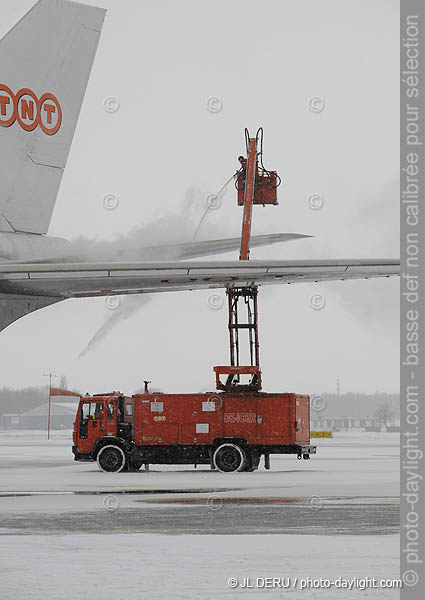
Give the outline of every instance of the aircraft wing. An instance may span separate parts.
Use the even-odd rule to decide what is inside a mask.
[[[60,264],[0,264],[0,298],[13,295],[50,298],[53,302],[68,298],[190,290],[222,288],[236,286],[302,283],[366,278],[387,277],[399,274],[399,259],[312,260],[195,261],[175,262],[82,263]]]
[[[164,245],[158,245],[142,248],[144,257],[148,260],[182,260],[224,253],[240,249],[241,241],[239,237],[214,240],[195,241],[183,243]],[[261,247],[283,242],[312,237],[308,235],[295,233],[276,233],[272,234],[267,234],[251,236],[250,241],[250,247]]]
[[[83,255],[73,248],[72,243],[66,242],[63,251],[60,255],[43,258],[28,259],[8,261],[14,264],[41,264],[89,262],[108,261],[110,256],[117,262],[140,261],[167,261],[182,260],[226,253],[240,249],[240,237],[214,240],[196,241],[145,246],[141,245],[137,247],[132,243],[129,248],[116,246],[111,249],[106,248],[106,254],[101,258],[95,254],[90,256],[90,250],[88,255]],[[278,243],[309,238],[313,236],[296,233],[275,233],[251,236],[250,247],[260,247],[272,245]]]

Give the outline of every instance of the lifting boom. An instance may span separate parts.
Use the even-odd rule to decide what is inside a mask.
[[[258,289],[256,285],[248,287],[230,287],[226,289],[228,300],[228,322],[230,353],[230,366],[215,366],[217,390],[231,391],[236,389],[240,391],[261,391],[261,373],[259,360],[258,307],[257,303]],[[247,158],[239,157],[241,168],[236,174],[236,188],[238,192],[238,204],[243,206],[242,230],[241,235],[240,260],[249,260],[251,229],[254,204],[265,204],[278,205],[276,189],[280,183],[280,178],[275,171],[268,171],[263,167],[262,154],[263,131],[261,127],[254,138],[250,138],[247,129],[245,131]],[[244,366],[240,364],[242,339],[240,334],[243,330],[247,330],[250,365]],[[242,299],[246,308],[246,321],[240,322],[239,303]],[[252,380],[247,384],[241,384],[241,375],[250,375]],[[222,383],[219,375],[227,375],[226,383]]]

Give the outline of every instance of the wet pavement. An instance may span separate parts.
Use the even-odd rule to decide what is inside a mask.
[[[399,532],[399,505],[395,503],[366,503],[336,502],[317,497],[297,499],[273,498],[222,498],[219,493],[213,493],[201,498],[156,499],[148,501],[144,498],[133,498],[133,507],[122,507],[120,495],[104,495],[100,509],[83,511],[25,512],[4,514],[0,526],[0,535],[8,533],[21,534],[96,533],[100,534],[121,533],[204,534],[266,534],[375,535],[395,534]]]

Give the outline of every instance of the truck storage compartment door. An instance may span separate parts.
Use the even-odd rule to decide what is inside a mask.
[[[290,432],[291,421],[290,416],[290,396],[284,395],[273,397],[259,397],[257,401],[257,436],[261,438],[260,443],[281,444],[288,444],[292,443]]]
[[[215,438],[223,435],[223,422],[222,401],[217,395],[201,394],[190,394],[182,396],[179,402],[175,404],[174,417],[181,422],[181,444],[206,444],[211,443]]]
[[[295,398],[295,411],[297,427],[295,439],[297,443],[310,443],[310,427],[309,400],[309,396],[298,396],[298,394]]]
[[[181,428],[181,438],[182,444],[208,444],[210,435],[210,425],[207,421],[203,423],[182,423]]]
[[[151,423],[143,423],[142,427],[140,444],[162,444],[167,445],[179,443],[179,424],[175,423],[153,422]]]
[[[136,444],[144,445],[157,444],[166,445],[179,443],[180,433],[180,426],[178,421],[172,410],[173,398],[168,395],[144,394],[134,396],[134,440]]]
[[[228,397],[224,399],[223,408],[223,421],[224,437],[246,438],[251,438],[256,436],[256,423],[257,419],[256,408],[256,397]]]

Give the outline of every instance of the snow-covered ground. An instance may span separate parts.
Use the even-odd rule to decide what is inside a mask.
[[[71,452],[72,440],[71,431],[53,431],[51,439],[47,441],[45,432],[0,431],[0,492],[105,491],[135,490],[228,488],[239,489],[238,494],[283,496],[288,497],[309,497],[314,494],[323,497],[338,497],[387,498],[399,496],[399,433],[335,433],[333,439],[318,439],[313,442],[318,446],[317,454],[307,461],[303,460],[298,461],[294,455],[271,457],[271,471],[265,471],[261,462],[259,470],[253,473],[224,474],[211,471],[207,465],[199,466],[196,470],[190,465],[152,465],[150,472],[124,473],[110,474],[99,472],[96,463],[75,463]]]
[[[297,578],[360,578],[395,579],[399,577],[398,556],[398,536],[363,537],[359,536],[291,536],[287,535],[227,536],[171,536],[138,534],[130,535],[117,534],[106,537],[94,535],[70,535],[66,536],[20,536],[0,537],[1,579],[2,598],[18,600],[67,600],[77,598],[95,600],[163,599],[168,600],[206,600],[254,598],[281,598],[287,595],[294,600],[301,598],[312,600],[380,598],[393,599],[399,598],[399,590],[383,589],[352,590],[336,589],[300,589],[300,581],[296,583],[296,589],[231,589],[227,582],[232,577],[241,580],[249,576],[252,585],[256,585],[256,579],[269,577],[290,578],[292,586]]]
[[[202,466],[195,470],[190,466],[152,466],[150,472],[107,474],[99,472],[96,465],[73,462],[70,431],[53,432],[49,442],[44,432],[23,432],[1,431],[0,436],[0,510],[3,516],[0,532],[1,598],[18,600],[67,600],[75,597],[108,600],[126,600],[131,597],[161,599],[280,598],[285,594],[307,600],[319,598],[399,598],[399,589],[300,589],[301,579],[373,578],[396,579],[399,575],[399,535],[394,535],[399,491],[399,435],[384,433],[336,433],[334,439],[317,440],[318,454],[309,461],[299,461],[294,457],[272,456],[271,470],[251,473],[221,474]],[[261,586],[265,577],[290,579],[290,589],[256,587],[257,577]],[[229,588],[227,581],[231,578],[250,578],[251,589]],[[183,531],[192,531],[198,534],[174,535]],[[375,535],[369,535],[376,517]]]

